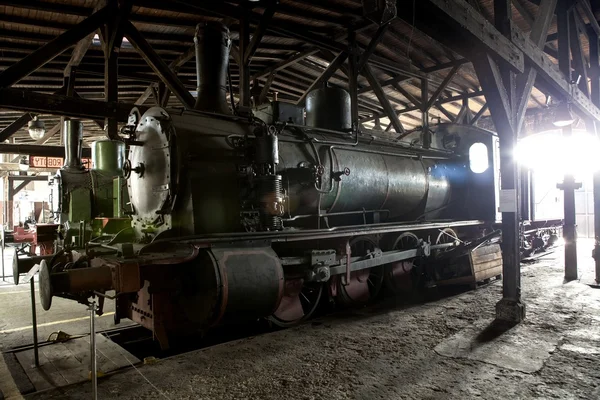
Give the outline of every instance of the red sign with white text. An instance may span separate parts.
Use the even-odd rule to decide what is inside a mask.
[[[64,164],[64,159],[60,157],[31,156],[29,157],[30,167],[35,168],[47,168],[60,169]],[[87,169],[91,168],[91,159],[87,158],[82,159],[83,166]]]

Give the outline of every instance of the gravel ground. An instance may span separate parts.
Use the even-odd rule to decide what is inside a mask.
[[[323,317],[296,328],[232,342],[184,354],[104,377],[99,381],[99,397],[103,399],[451,399],[575,398],[600,399],[600,291],[579,282],[563,283],[562,251],[531,265],[523,266],[523,296],[527,306],[527,320],[506,333],[488,341],[490,359],[483,361],[466,357],[448,357],[435,350],[439,346],[466,332],[481,332],[494,317],[494,305],[501,297],[501,283],[497,282],[476,291],[468,291],[418,305],[390,304],[399,300],[390,300],[380,305]],[[29,396],[38,399],[90,399],[90,384],[86,383]],[[532,366],[533,372],[523,372],[494,360],[507,358],[527,363],[527,349],[541,349],[538,367]],[[581,248],[580,275],[589,282],[593,277],[593,266],[588,245]]]

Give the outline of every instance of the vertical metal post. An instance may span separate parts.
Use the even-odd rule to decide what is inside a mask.
[[[113,48],[108,48],[109,43],[105,43],[105,60],[104,71],[105,77],[104,88],[105,100],[111,102],[117,102],[118,98],[118,49]],[[107,118],[105,121],[105,127],[108,137],[112,139],[118,138],[118,121],[114,118]],[[108,36],[112,35],[112,30],[117,29],[117,27],[109,23],[106,28],[109,32]]]
[[[356,35],[353,30],[349,30],[348,33],[349,55],[348,59],[350,76],[348,80],[349,84],[349,91],[351,102],[351,112],[352,128],[354,132],[358,132],[359,125],[358,120],[358,86],[357,81],[359,72],[357,68],[357,56]]]
[[[36,306],[35,287],[34,276],[31,276],[30,281],[31,300],[32,320],[33,334],[34,350],[34,354],[35,366],[39,368],[39,360],[38,343],[37,320]]]
[[[590,27],[588,31],[589,52],[590,66],[591,90],[591,101],[598,107],[600,107],[600,43],[599,38],[594,29]],[[595,261],[595,278],[596,284],[600,284],[600,171],[595,171],[593,178],[593,193],[594,215],[594,232],[595,241],[593,253],[593,257]],[[593,134],[598,136],[596,123],[587,128]]]
[[[243,18],[240,20],[239,41],[239,51],[240,55],[239,74],[239,85],[240,105],[244,107],[250,107],[250,85],[249,62],[250,61],[245,59],[245,55],[249,44],[249,40],[250,30],[248,18]]]
[[[575,206],[574,191],[576,187],[575,181],[572,175],[566,174],[562,183],[556,186],[564,191],[564,218],[563,237],[565,241],[565,281],[577,279],[576,229]],[[557,17],[558,51],[558,56],[559,68],[569,83],[572,81],[570,40],[569,33],[569,15],[573,2],[570,0],[558,0],[556,13]],[[572,132],[571,126],[567,126],[563,128],[563,136],[570,137]],[[568,99],[566,98],[561,100],[567,104]]]
[[[421,79],[421,98],[422,118],[423,140],[423,148],[427,149],[431,147],[431,133],[429,129],[429,111],[428,107],[429,95],[429,84],[428,77],[426,77]]]
[[[4,258],[5,252],[5,229],[3,224],[0,224],[0,228],[3,230],[0,233],[1,237],[0,235],[1,244],[0,242],[1,247],[0,248],[2,260],[2,280],[5,281],[5,262]]]
[[[91,371],[92,391],[93,399],[95,400],[98,398],[97,391],[97,363],[96,356],[95,327],[95,323],[96,303],[95,299],[92,299],[89,309],[90,311],[90,367]]]
[[[526,168],[520,167],[521,187],[521,218],[523,221],[528,220],[532,220],[531,213],[531,178],[531,171]]]
[[[575,194],[575,189],[581,187],[581,183],[576,183],[573,174],[565,174],[563,182],[556,187],[563,190],[564,196],[564,217],[563,238],[565,242],[565,281],[577,280],[578,276],[577,266],[576,225]],[[572,133],[572,126],[563,127],[563,136],[567,137],[571,137]]]

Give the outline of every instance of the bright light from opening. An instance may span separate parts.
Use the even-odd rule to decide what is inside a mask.
[[[537,172],[562,176],[569,173],[578,176],[592,173],[600,169],[600,164],[598,157],[600,150],[600,139],[584,130],[573,130],[573,134],[568,137],[563,136],[561,130],[553,130],[526,137],[520,140],[515,151],[515,157],[521,165]]]
[[[486,145],[480,142],[475,142],[469,149],[469,162],[471,171],[475,173],[482,173],[486,171],[489,166],[488,154],[488,150]]]

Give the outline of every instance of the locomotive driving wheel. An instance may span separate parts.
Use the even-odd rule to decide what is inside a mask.
[[[284,294],[277,310],[267,319],[279,327],[290,327],[301,323],[311,317],[319,305],[323,290],[323,284],[318,282],[305,282],[303,278],[286,280],[284,286]]]
[[[375,298],[381,289],[383,284],[384,272],[384,266],[377,266],[377,267],[351,272],[349,281],[346,282],[345,276],[339,275],[337,281],[337,301],[344,306],[355,306],[367,304],[371,299]],[[374,239],[367,237],[356,237],[349,242],[350,247],[351,257],[368,257],[376,251],[377,247],[377,243]]]
[[[413,258],[392,263],[385,266],[384,282],[387,288],[394,294],[399,294],[411,290],[413,286],[413,279],[412,274],[413,270],[418,264],[418,258]],[[410,232],[403,232],[396,240],[392,248],[395,250],[409,250],[417,248],[419,245],[419,238],[414,234]]]
[[[460,240],[456,231],[450,228],[445,228],[440,231],[440,232],[437,237],[435,244],[446,244],[460,242]],[[448,250],[449,249],[439,249],[441,250],[437,250],[438,254]]]

